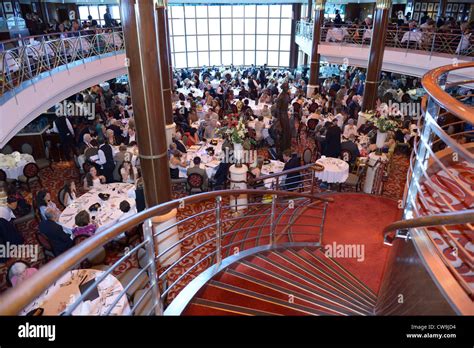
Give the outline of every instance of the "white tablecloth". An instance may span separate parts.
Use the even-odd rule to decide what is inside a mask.
[[[420,43],[422,40],[423,33],[421,32],[413,32],[409,31],[404,34],[401,41],[403,43],[409,41]]]
[[[28,154],[19,154],[17,151],[9,155],[0,154],[0,167],[6,174],[8,179],[18,179],[19,175],[23,175],[23,170],[26,164],[33,162],[35,162],[34,158]]]
[[[265,128],[270,128],[272,121],[270,118],[266,117],[264,117],[263,123],[264,121]],[[255,129],[255,122],[257,121],[253,120],[255,121],[249,121],[247,124],[248,127],[254,129]]]
[[[191,146],[187,151],[186,155],[186,159],[190,166],[195,157],[198,156],[201,158],[201,163],[204,167],[206,171],[208,178],[212,178],[216,172],[218,167],[220,163],[220,157],[222,157],[222,150],[223,140],[219,138],[217,145],[210,145],[209,143],[205,143],[200,145]],[[180,178],[187,178],[187,168],[179,167],[179,174]],[[209,156],[205,150],[210,147],[214,148],[214,156]]]
[[[284,162],[274,160],[270,160],[270,164],[264,164],[262,167],[261,174],[263,175],[267,175],[274,174],[282,172],[285,164]],[[265,179],[264,182],[266,188],[270,189],[274,188],[274,187],[276,183],[276,179],[275,178],[271,178],[269,179]],[[280,187],[285,180],[285,176],[281,176],[279,180]]]
[[[177,91],[187,97],[189,93],[192,93],[195,98],[198,97],[203,97],[203,91],[197,88],[193,87],[192,87],[188,89],[187,88],[183,88],[177,89]]]
[[[249,100],[249,106],[252,108],[254,115],[259,116],[262,114],[262,110],[264,109],[264,105],[267,105],[269,110],[270,110],[271,106],[270,104],[266,104],[260,103],[256,105],[255,101],[253,100]]]
[[[36,308],[44,308],[43,315],[59,315],[66,310],[69,305],[73,303],[72,300],[80,297],[79,285],[84,280],[83,284],[102,275],[104,272],[92,269],[84,269],[80,270],[72,270],[63,275],[59,280],[55,282],[41,295],[37,298],[20,313],[24,315]],[[108,275],[98,286],[99,297],[92,301],[88,301],[78,306],[72,313],[74,315],[105,315],[123,288],[122,284],[112,275]],[[125,293],[110,312],[110,315],[126,315],[130,313],[130,307]]]
[[[365,30],[364,31],[363,36],[363,40],[369,39],[370,41],[372,37],[372,29],[367,29]]]
[[[324,182],[331,183],[342,183],[346,181],[349,175],[349,165],[344,161],[340,159],[336,158],[322,156],[322,157],[315,162],[325,167],[324,171],[320,172],[315,172],[316,177]]]
[[[59,224],[63,227],[66,232],[71,233],[75,225],[75,215],[84,209],[90,213],[91,217],[95,217],[95,221],[98,225],[98,232],[111,226],[117,222],[124,214],[119,208],[120,203],[126,199],[130,204],[132,212],[136,212],[136,203],[133,198],[135,188],[133,184],[119,183],[107,184],[102,185],[98,188],[94,188],[78,198],[67,207],[62,213],[59,219]],[[89,212],[88,208],[95,203],[101,204],[100,211],[93,212]],[[110,198],[106,201],[102,201],[98,196],[99,193],[106,193],[110,194]]]

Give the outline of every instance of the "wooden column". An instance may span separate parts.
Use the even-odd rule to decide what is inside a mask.
[[[313,0],[308,0],[307,9],[307,15],[308,21],[311,21],[312,19],[312,14],[313,10],[312,6],[313,4]]]
[[[372,34],[370,50],[368,62],[367,78],[366,79],[362,104],[362,111],[366,111],[375,110],[380,76],[381,74],[387,30],[389,18],[389,13],[391,5],[391,0],[377,0],[374,17]]]
[[[170,77],[171,69],[169,47],[169,40],[166,10],[166,0],[158,0],[156,7],[156,32],[158,33],[159,51],[159,55],[161,70],[162,81],[163,101],[166,125],[173,125],[172,93],[172,78]]]
[[[301,20],[301,4],[299,3],[297,4],[293,4],[292,7],[292,14],[293,12],[292,19],[291,33],[290,52],[290,68],[294,69],[295,68],[297,67],[298,63],[298,53],[299,49],[295,39],[296,37],[296,26],[298,21]]]
[[[137,140],[140,152],[140,162],[144,184],[145,199],[148,207],[156,205],[171,200],[171,185],[169,172],[165,134],[165,122],[163,110],[163,103],[161,74],[159,62],[159,52],[156,29],[154,1],[146,0],[121,0],[122,23],[128,63],[128,69],[137,135]]]
[[[325,4],[326,0],[316,0],[315,7],[315,15],[313,27],[313,41],[311,58],[310,71],[310,75],[307,94],[309,96],[311,96],[318,85],[319,79],[320,57],[318,53],[318,46],[320,41],[321,33],[321,28],[323,24],[324,20],[324,16]]]

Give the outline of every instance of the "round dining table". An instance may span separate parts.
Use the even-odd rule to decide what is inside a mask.
[[[323,156],[315,162],[323,166],[324,166],[324,170],[319,172],[317,171],[315,172],[315,176],[322,181],[328,183],[344,183],[347,179],[349,175],[349,164],[341,159]]]
[[[60,315],[81,296],[81,285],[83,292],[92,285],[92,281],[103,274],[103,271],[92,269],[70,270],[56,281],[46,290],[31,303],[21,311],[20,315],[26,315],[32,311],[39,308],[43,309],[42,315],[46,315],[55,316]],[[72,315],[113,315],[126,315],[130,313],[130,306],[126,294],[120,297],[117,303],[112,307],[118,296],[124,288],[120,282],[113,275],[109,274],[97,285],[97,291],[93,290],[91,295],[87,295],[85,302],[84,300],[73,310]]]
[[[119,209],[120,203],[125,200],[129,202],[131,208],[129,213],[136,212],[136,203],[134,198],[135,185],[126,183],[113,183],[109,184],[104,184],[92,189],[74,200],[61,214],[58,222],[67,233],[72,233],[72,230],[76,227],[75,222],[75,217],[80,211],[85,210],[89,212],[93,221],[98,225],[97,231],[103,230],[115,224],[125,213]],[[90,211],[89,208],[96,203],[101,204],[97,211]],[[98,194],[110,194],[109,200],[102,200]]]

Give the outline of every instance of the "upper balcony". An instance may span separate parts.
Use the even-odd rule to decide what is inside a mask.
[[[123,35],[121,28],[113,28],[101,32],[86,31],[53,35],[35,36],[0,42],[0,114],[2,126],[0,130],[0,147],[4,146],[16,133],[39,115],[59,102],[80,91],[91,86],[127,73]]]
[[[460,32],[446,33],[431,31],[409,31],[408,28],[390,26],[387,32],[382,70],[421,77],[427,72],[440,66],[469,62],[473,61],[474,53],[470,40],[470,35],[464,35]],[[318,52],[325,61],[337,64],[348,64],[354,66],[367,67],[368,58],[372,33],[372,29],[348,27],[322,27],[321,36]],[[313,23],[301,21],[297,23],[296,42],[302,51],[310,56],[312,51],[313,31]],[[473,78],[468,71],[459,72],[455,71],[452,76]]]

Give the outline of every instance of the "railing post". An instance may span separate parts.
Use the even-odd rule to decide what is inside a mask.
[[[222,197],[217,195],[216,200],[216,264],[220,266],[222,259],[221,246],[222,248],[222,232],[221,217]]]
[[[270,219],[271,223],[270,230],[270,245],[273,246],[274,246],[276,242],[276,238],[275,234],[276,230],[276,223],[275,219],[276,209],[277,195],[272,195],[272,199],[271,214]]]
[[[310,189],[311,195],[314,195],[315,176],[315,170],[313,169],[312,168],[310,172],[311,174],[311,187]],[[313,198],[311,198],[311,202],[313,202]]]
[[[143,223],[143,229],[144,237],[147,242],[146,247],[146,251],[149,264],[150,262],[149,274],[150,286],[152,289],[152,294],[154,310],[155,315],[163,315],[163,302],[161,298],[159,287],[158,278],[155,260],[156,259],[155,252],[155,245],[153,235],[152,221],[149,219]]]

